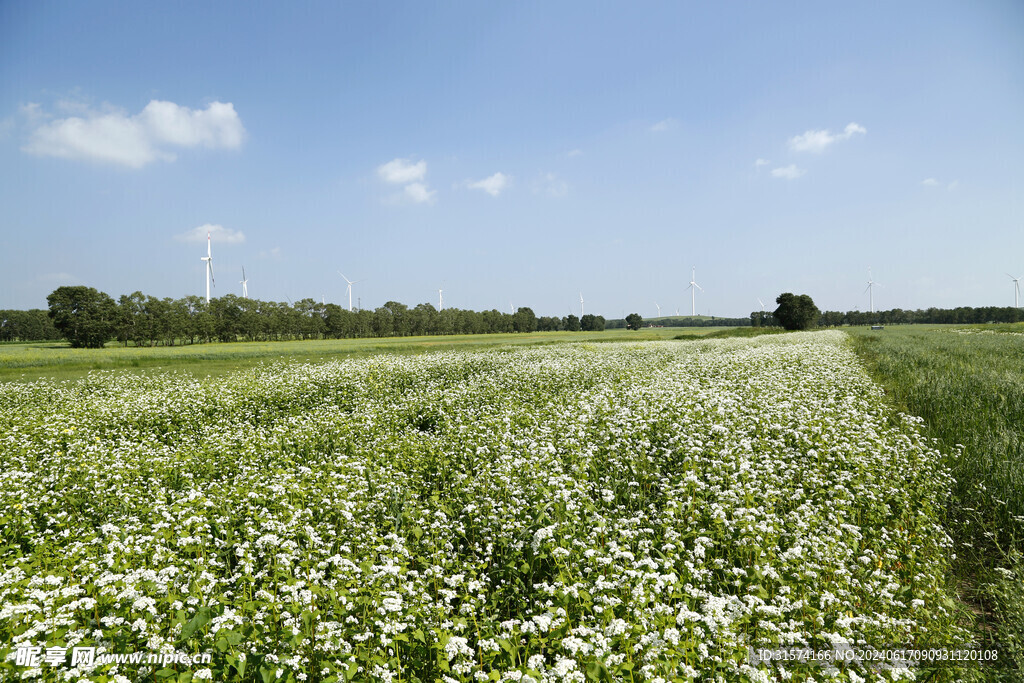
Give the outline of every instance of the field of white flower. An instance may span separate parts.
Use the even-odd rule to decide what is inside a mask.
[[[889,409],[837,331],[706,342],[580,345],[271,366],[216,379],[95,373],[82,381],[0,385],[0,644],[0,677],[49,680],[524,681],[895,680],[914,672],[749,664],[748,643],[828,645],[834,641],[892,644],[963,642],[944,583],[949,540],[936,519],[951,482],[913,420]],[[159,668],[121,664],[17,666],[17,645],[215,653],[209,666]]]

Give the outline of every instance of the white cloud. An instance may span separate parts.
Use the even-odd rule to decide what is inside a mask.
[[[675,119],[671,118],[667,118],[652,125],[649,130],[652,132],[658,133],[665,132],[671,129],[675,126]]]
[[[84,115],[51,120],[36,103],[23,106],[22,113],[33,127],[29,141],[22,149],[29,154],[70,159],[105,162],[138,168],[157,160],[172,161],[177,157],[164,147],[238,148],[245,137],[245,131],[232,103],[213,102],[204,110],[194,110],[170,102],[153,100],[138,115],[130,116],[121,110],[96,112],[82,105],[75,105]],[[62,101],[60,107],[68,110],[69,105]]]
[[[85,119],[78,117],[57,120],[40,126],[32,132],[29,143],[21,149],[30,154],[70,159],[80,159],[113,163],[138,169],[159,158],[171,162],[175,157],[155,148],[138,121],[121,114],[108,114]]]
[[[407,197],[416,203],[428,203],[432,201],[436,191],[430,190],[422,183],[414,182],[405,186],[404,191]]]
[[[855,134],[867,134],[867,129],[854,122],[852,122],[845,127],[843,135],[843,139],[847,139],[851,137]]]
[[[568,194],[568,187],[567,183],[556,176],[555,174],[548,172],[543,175],[534,185],[533,189],[536,194],[543,194],[555,198],[561,198]]]
[[[403,185],[404,198],[415,203],[432,203],[436,194],[435,190],[430,190],[425,181],[427,170],[427,163],[423,160],[414,163],[409,159],[398,158],[377,167],[377,174],[384,182]],[[402,195],[398,195],[390,199],[401,201]]]
[[[943,184],[943,182],[931,177],[921,181],[920,185],[927,187],[937,187]],[[959,185],[959,180],[954,180],[946,184],[947,191],[953,191],[957,189]]]
[[[855,134],[866,134],[866,128],[852,122],[845,127],[843,133],[833,134],[828,130],[809,130],[802,134],[795,136],[789,140],[790,147],[793,151],[819,153],[838,141],[850,139]]]
[[[245,132],[232,103],[213,102],[204,110],[195,110],[179,106],[172,102],[152,100],[139,116],[155,140],[169,144],[187,147],[202,146],[213,148],[238,148],[242,143]]]
[[[403,184],[421,181],[425,178],[427,167],[426,162],[422,160],[414,164],[408,159],[397,158],[382,165],[377,168],[378,175],[386,182],[397,184]]]
[[[768,160],[760,158],[759,158],[754,162],[754,166],[760,168],[758,167],[769,165],[771,162]]]
[[[174,236],[179,241],[197,243],[205,242],[209,233],[211,241],[220,244],[239,244],[245,242],[245,236],[241,231],[229,229],[217,224],[205,224]]]
[[[582,150],[577,148],[570,151],[566,153],[566,157],[571,158],[580,156],[583,154]]]
[[[774,177],[790,180],[798,178],[805,174],[806,170],[798,168],[796,165],[792,164],[788,166],[775,168],[771,171],[771,175]]]
[[[471,189],[477,189],[482,190],[496,198],[508,185],[510,177],[500,172],[498,172],[489,177],[478,181],[467,181],[467,187]]]

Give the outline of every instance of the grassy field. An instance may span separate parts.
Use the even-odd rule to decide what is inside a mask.
[[[903,411],[923,418],[924,433],[941,441],[956,483],[947,508],[947,525],[957,543],[954,570],[963,597],[979,611],[979,635],[1016,652],[1017,666],[1024,669],[1024,435],[1024,324],[964,327],[934,326],[889,327],[879,333],[864,329],[850,329],[856,351],[867,361],[873,376],[884,385],[891,401]]]
[[[439,350],[471,350],[503,345],[537,345],[584,341],[597,342],[670,339],[684,330],[694,334],[709,334],[724,328],[651,328],[635,331],[620,329],[597,332],[538,332],[527,334],[494,334],[264,342],[217,343],[167,347],[126,347],[111,344],[103,350],[72,349],[65,343],[49,342],[0,345],[0,381],[29,381],[41,378],[72,379],[83,376],[94,370],[179,370],[198,376],[216,376],[265,362],[284,360],[311,362],[338,358],[367,356],[382,353],[410,354]]]
[[[833,667],[751,658],[748,645],[795,644],[828,651],[842,643],[959,645],[968,637],[947,584],[950,540],[939,519],[953,482],[915,420],[897,415],[839,331],[740,339],[502,347],[259,366],[216,378],[178,373],[97,372],[77,382],[0,383],[0,680],[166,681],[467,683],[700,682],[832,681],[854,683],[898,680],[872,666],[845,661]],[[105,655],[152,650],[209,656],[197,666],[112,662]],[[963,682],[960,669],[918,670],[916,680]],[[71,647],[96,648],[97,659],[70,672]],[[16,647],[47,655],[17,660]]]

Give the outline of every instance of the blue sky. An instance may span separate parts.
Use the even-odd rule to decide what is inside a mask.
[[[1024,7],[1020,2],[745,3],[441,2],[377,3],[156,3],[7,1],[0,11],[0,309],[41,307],[56,286],[83,283],[117,296],[139,290],[161,298],[204,294],[205,231],[213,225],[214,296],[240,292],[244,265],[251,297],[279,301],[309,297],[347,304],[343,271],[364,308],[433,302],[442,286],[446,305],[479,310],[529,305],[541,316],[578,312],[581,290],[588,311],[605,315],[689,313],[691,266],[696,267],[698,313],[742,317],[784,291],[810,294],[822,310],[866,310],[868,267],[882,287],[875,290],[875,308],[1013,305],[1013,276],[1024,275]]]

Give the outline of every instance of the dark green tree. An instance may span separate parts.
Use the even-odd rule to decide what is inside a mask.
[[[804,330],[816,326],[821,316],[821,313],[811,298],[807,294],[797,295],[790,293],[783,293],[778,296],[776,300],[778,307],[773,314],[774,318],[787,330]]]
[[[534,311],[528,307],[519,307],[513,318],[513,327],[516,332],[524,332],[528,333],[536,330],[538,322]]]
[[[102,348],[106,342],[114,336],[119,320],[117,304],[110,296],[91,287],[79,286],[63,286],[53,291],[47,298],[49,306],[49,315],[58,331],[76,348]]]
[[[627,315],[625,319],[627,329],[639,330],[643,322],[643,319],[641,315],[637,313],[632,313]]]

